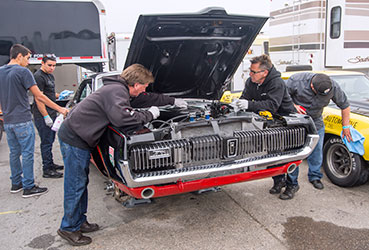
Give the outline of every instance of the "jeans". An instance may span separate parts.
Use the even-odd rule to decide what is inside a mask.
[[[10,152],[9,157],[11,172],[11,180],[13,185],[18,185],[22,183],[24,189],[30,189],[34,187],[34,174],[33,170],[34,158],[34,152],[35,134],[34,127],[32,121],[28,121],[28,122],[12,124],[4,124],[4,128],[7,136],[7,140]],[[22,162],[21,164],[20,157],[22,155]]]
[[[318,130],[319,140],[315,148],[312,153],[311,153],[307,159],[308,164],[309,168],[308,173],[308,178],[310,182],[314,180],[320,180],[323,176],[324,175],[320,171],[323,159],[323,151],[324,135],[325,129],[324,127]],[[297,167],[292,173],[288,174],[287,183],[287,185],[297,185],[298,183],[299,167]]]
[[[41,141],[40,145],[42,160],[43,167],[43,171],[53,168],[54,163],[53,160],[52,149],[53,143],[55,139],[55,134],[56,134],[51,128],[46,125],[44,120],[42,117],[38,117],[33,120],[38,131]],[[56,117],[51,117],[54,122],[55,118]]]
[[[74,232],[80,230],[80,225],[87,220],[86,215],[87,212],[88,196],[87,186],[89,182],[89,178],[88,177],[89,173],[90,151],[85,149],[74,147],[60,140],[59,140],[64,163],[65,168],[64,177],[64,215],[61,224],[60,229],[64,231]]]

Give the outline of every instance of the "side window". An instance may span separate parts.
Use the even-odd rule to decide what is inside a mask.
[[[340,37],[341,29],[341,22],[342,10],[340,6],[336,6],[331,9],[330,28],[330,38],[332,39],[336,39]]]
[[[91,84],[91,83],[87,84],[86,84],[85,88],[82,89],[84,90],[82,90],[79,102],[81,101],[85,98],[92,93]]]

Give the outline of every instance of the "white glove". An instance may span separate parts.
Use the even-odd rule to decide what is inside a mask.
[[[176,98],[174,102],[174,104],[176,107],[183,108],[187,108],[188,106],[187,102],[186,101],[182,99]]]
[[[53,124],[53,121],[49,115],[43,117],[46,125],[47,126],[51,128]]]
[[[236,101],[236,106],[237,104],[238,108],[245,110],[249,109],[248,108],[248,100],[243,99],[239,99]]]
[[[147,110],[152,113],[153,119],[155,119],[159,117],[160,115],[160,111],[158,107],[154,106],[151,107]]]

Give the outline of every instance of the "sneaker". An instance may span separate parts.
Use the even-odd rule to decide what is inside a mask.
[[[63,170],[64,168],[64,166],[63,165],[53,164],[53,169],[56,170]]]
[[[285,190],[282,194],[280,194],[279,198],[283,200],[288,200],[293,198],[295,194],[299,189],[299,185],[293,186],[287,185],[286,189]]]
[[[63,177],[63,173],[60,173],[53,169],[47,169],[49,170],[44,170],[43,173],[43,177],[46,178],[61,178]]]
[[[45,187],[39,187],[35,185],[33,188],[29,189],[24,189],[23,192],[23,196],[21,197],[26,198],[27,198],[35,196],[38,196],[44,194],[48,192],[48,189]]]
[[[12,184],[10,192],[12,193],[16,193],[20,192],[23,188],[23,186],[21,182],[20,184],[16,185]]]

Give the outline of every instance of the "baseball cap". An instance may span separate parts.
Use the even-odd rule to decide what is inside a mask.
[[[332,87],[332,82],[329,76],[328,76],[324,74],[317,74],[313,76],[312,81],[313,86],[316,91],[319,95],[327,95],[330,91]]]

